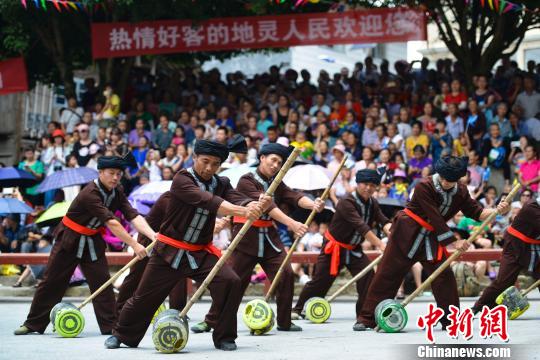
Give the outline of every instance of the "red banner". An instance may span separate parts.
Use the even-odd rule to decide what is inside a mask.
[[[0,61],[0,95],[18,92],[23,92],[28,90],[27,74],[24,60],[21,56],[20,58],[14,58],[3,61]]]
[[[236,49],[286,47],[300,45],[327,45],[365,43],[400,42],[415,40],[426,40],[426,20],[423,12],[405,8],[395,8],[335,13],[319,13],[253,17],[217,18],[196,23],[190,20],[170,20],[134,23],[92,23],[92,49],[94,58],[101,58],[199,51],[232,50]]]

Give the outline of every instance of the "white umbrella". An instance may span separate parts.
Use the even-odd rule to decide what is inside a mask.
[[[301,190],[311,191],[312,190],[325,189],[330,183],[332,174],[325,168],[319,165],[308,164],[306,165],[299,165],[292,168],[288,171],[283,180],[284,183],[291,188]]]
[[[163,181],[158,181],[150,182],[138,188],[130,194],[128,198],[131,200],[140,199],[150,201],[152,200],[157,201],[160,195],[171,189],[172,180]]]
[[[219,173],[219,176],[228,177],[230,181],[231,185],[231,186],[236,187],[240,179],[243,175],[251,172],[251,173],[255,172],[256,168],[246,164],[242,164],[235,167],[227,169]]]

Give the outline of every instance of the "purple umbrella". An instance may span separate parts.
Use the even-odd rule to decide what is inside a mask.
[[[85,184],[97,178],[99,173],[95,170],[87,167],[80,167],[78,168],[71,168],[64,170],[55,172],[49,176],[41,183],[37,189],[37,191],[42,193],[51,190],[53,190],[71,186]]]
[[[8,167],[4,168],[0,168],[0,187],[25,187],[32,186],[36,184],[37,180],[32,174],[26,171],[13,167]]]
[[[128,199],[132,205],[140,214],[145,215],[149,212],[151,207],[158,199],[161,195],[170,189],[172,181],[159,181],[151,182],[147,184],[141,186],[135,190],[129,195]]]

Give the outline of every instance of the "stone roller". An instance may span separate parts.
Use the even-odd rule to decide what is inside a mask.
[[[382,255],[380,255],[361,271],[352,278],[327,299],[320,297],[315,297],[311,298],[306,302],[304,312],[305,310],[305,317],[312,322],[318,324],[326,322],[331,315],[331,307],[330,303],[333,301],[350,286],[355,283],[371,271],[382,259]]]
[[[166,353],[176,353],[182,350],[187,344],[189,331],[188,327],[187,314],[191,308],[198,300],[207,288],[214,278],[230,257],[235,249],[251,226],[254,220],[248,219],[239,232],[232,241],[229,246],[226,253],[222,255],[193,296],[190,299],[181,312],[171,309],[163,312],[155,318],[152,337],[155,347],[159,352]],[[292,166],[295,160],[302,150],[295,148],[272,182],[265,194],[271,197],[287,172]]]
[[[286,267],[289,266],[290,260],[302,237],[296,237],[280,267],[277,272],[275,277],[264,299],[256,299],[247,303],[243,311],[243,320],[246,326],[251,330],[251,334],[256,335],[262,335],[270,331],[274,324],[275,316],[269,302],[274,293]],[[329,195],[330,190],[346,162],[348,158],[344,156],[330,183],[324,191],[321,198],[324,202]],[[312,210],[304,224],[309,227],[316,214],[316,210]]]
[[[53,307],[50,313],[50,320],[53,325],[53,330],[63,337],[70,338],[78,336],[83,331],[85,323],[84,317],[80,310],[113,283],[123,273],[134,265],[139,259],[135,257],[99,288],[78,306],[67,302],[60,302]],[[154,241],[146,247],[147,253],[151,251],[157,241]],[[165,307],[162,304],[156,313],[156,314]]]
[[[395,333],[400,331],[407,325],[408,317],[405,307],[407,305],[430,285],[452,262],[457,260],[465,251],[458,249],[447,258],[415,291],[400,303],[393,299],[388,299],[384,300],[377,305],[374,313],[377,326],[375,329],[377,332],[381,329],[388,333]],[[487,224],[494,220],[499,212],[493,212],[483,221],[481,225],[477,227],[466,241],[470,244],[477,238]],[[512,200],[521,188],[521,184],[516,184],[512,190],[505,199],[508,203]]]
[[[510,320],[514,320],[523,314],[530,306],[528,299],[526,297],[527,294],[539,286],[540,286],[540,280],[538,280],[529,287],[521,292],[514,286],[509,287],[496,298],[496,303],[501,305],[505,305],[508,310],[508,316]]]

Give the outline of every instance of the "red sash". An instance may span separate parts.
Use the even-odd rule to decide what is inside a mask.
[[[527,236],[511,226],[509,226],[507,230],[507,232],[517,238],[526,243],[540,245],[540,240],[534,239]]]
[[[198,244],[194,244],[179,240],[174,239],[166,236],[158,232],[157,237],[159,241],[176,248],[181,249],[188,251],[206,251],[209,253],[213,254],[219,258],[221,255],[221,251],[211,243],[203,245]]]
[[[421,226],[427,230],[431,232],[435,230],[433,226],[416,214],[406,207],[403,212],[416,222]],[[439,244],[438,245],[436,262],[441,261],[443,257],[443,255],[448,256],[448,253],[445,247]]]
[[[337,276],[339,268],[340,262],[340,251],[341,247],[342,247],[348,250],[353,250],[357,245],[351,245],[339,242],[332,236],[327,229],[324,235],[328,241],[324,249],[324,254],[331,254],[331,258],[330,273],[333,276]]]
[[[103,226],[96,229],[91,229],[77,223],[65,215],[62,219],[62,223],[67,227],[76,232],[80,234],[88,236],[92,236],[97,234],[99,233],[103,234],[105,232],[105,228]]]
[[[271,220],[266,220],[256,219],[252,224],[253,227],[261,228],[265,228],[272,227],[273,225],[273,221]],[[234,216],[233,218],[233,222],[236,223],[241,223],[241,224],[245,223],[249,220],[248,219],[243,217],[238,216]]]

